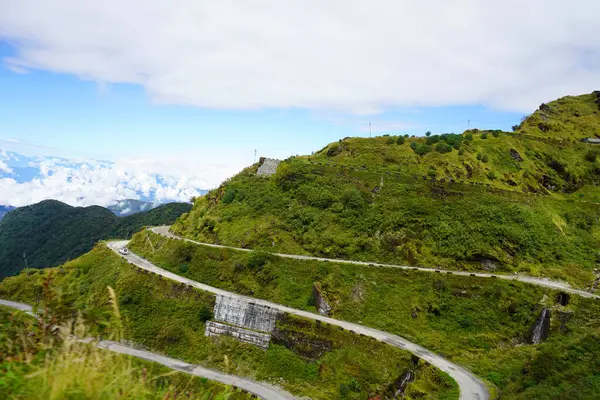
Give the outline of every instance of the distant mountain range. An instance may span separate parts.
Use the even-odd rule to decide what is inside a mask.
[[[107,208],[116,215],[123,217],[132,215],[141,212],[148,211],[159,206],[161,204],[156,203],[132,199],[123,200],[117,201],[113,204],[105,208]],[[17,207],[9,206],[0,206],[0,220],[9,212],[15,209]]]
[[[127,216],[141,212],[147,211],[153,209],[161,204],[146,201],[131,199],[127,199],[118,201],[113,204],[106,207],[111,211],[118,216]]]
[[[111,238],[127,238],[144,226],[171,224],[182,214],[191,210],[191,203],[170,203],[125,217],[117,217],[108,209],[100,206],[82,207],[73,207],[55,200],[47,200],[36,204],[15,209],[4,217],[0,222],[0,278],[18,273],[27,266],[31,268],[40,268],[56,266],[90,251],[99,240]]]

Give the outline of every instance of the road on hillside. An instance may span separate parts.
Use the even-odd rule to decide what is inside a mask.
[[[387,264],[372,262],[355,261],[342,259],[337,259],[323,258],[311,256],[280,253],[272,253],[273,255],[284,258],[292,259],[322,261],[349,264],[376,267],[394,268],[408,270],[459,275],[460,276],[471,276],[485,278],[494,278],[524,282],[529,284],[546,287],[559,290],[584,297],[591,298],[600,299],[600,295],[596,295],[583,290],[574,289],[565,283],[554,281],[548,279],[517,275],[508,275],[461,271],[436,269],[432,268]],[[253,250],[247,249],[221,245],[200,242],[178,236],[169,232],[170,226],[150,227],[150,230],[160,235],[174,239],[182,240],[199,245],[248,252]]]
[[[156,266],[150,262],[131,252],[126,255],[119,253],[120,248],[127,246],[128,241],[107,242],[108,247],[116,253],[138,267],[178,282],[215,294],[239,299],[272,308],[286,313],[303,317],[308,319],[321,321],[333,325],[338,326],[358,334],[363,334],[393,346],[410,352],[437,367],[451,376],[458,383],[460,390],[460,400],[486,400],[490,399],[489,391],[483,382],[473,374],[467,370],[426,349],[399,336],[356,324],[331,318],[305,311],[292,308],[264,300],[241,295],[203,284],[175,274]]]
[[[139,349],[116,342],[105,340],[95,342],[98,347],[112,352],[131,356],[160,364],[174,370],[215,381],[220,382],[227,385],[234,386],[259,397],[266,400],[292,400],[297,399],[289,393],[271,385],[232,375],[225,374],[196,365],[191,364],[156,353]],[[0,306],[16,309],[27,313],[33,316],[32,306],[28,304],[16,302],[0,299]],[[94,342],[93,338],[81,339],[82,342]]]

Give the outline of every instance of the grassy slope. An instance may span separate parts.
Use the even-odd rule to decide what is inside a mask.
[[[54,200],[47,200],[31,206],[18,208],[7,215],[0,223],[0,278],[16,274],[26,266],[22,254],[26,254],[29,267],[38,268],[55,266],[88,252],[98,240],[114,237],[124,238],[140,229],[143,225],[155,225],[172,223],[183,213],[190,210],[190,205],[181,203],[166,204],[149,211],[121,218],[116,217],[107,209],[96,206],[84,208],[71,206]]]
[[[600,353],[600,346],[596,340],[600,334],[600,302],[576,297],[565,307],[556,304],[556,291],[515,282],[469,277],[463,277],[330,263],[273,258],[260,268],[249,268],[249,253],[209,248],[164,238],[147,232],[157,251],[152,251],[145,238],[147,233],[138,233],[129,245],[133,250],[168,270],[214,286],[270,300],[297,308],[315,311],[312,295],[312,284],[319,282],[334,308],[334,317],[363,324],[401,335],[470,368],[473,372],[498,385],[505,399],[588,399],[600,388],[600,382],[595,374]],[[554,314],[550,338],[540,346],[525,345],[530,330],[539,315],[541,305],[552,307]],[[561,331],[560,315],[574,314]]]
[[[283,162],[274,176],[267,178],[255,176],[256,166],[248,168],[205,196],[198,198],[191,212],[182,216],[173,227],[177,233],[200,240],[245,247],[267,247],[271,250],[302,254],[470,269],[481,269],[480,261],[493,261],[502,272],[519,271],[535,275],[547,275],[587,286],[593,279],[592,271],[600,260],[600,204],[596,203],[600,196],[600,163],[587,154],[594,146],[574,141],[547,140],[530,134],[528,125],[523,127],[523,133],[489,132],[471,132],[449,138],[461,149],[443,153],[434,151],[418,156],[411,147],[411,141],[423,147],[427,141],[440,143],[441,138],[408,138],[400,145],[396,137],[348,138],[332,144],[312,156],[294,157]],[[597,106],[589,95],[560,101],[586,104],[585,110],[580,111],[580,123],[567,126],[580,136],[589,134],[580,127],[600,125]]]
[[[63,293],[69,308],[81,309],[93,322],[100,315],[98,311],[107,307],[106,287],[110,285],[116,290],[122,315],[125,319],[125,337],[151,349],[164,352],[170,355],[231,373],[274,382],[297,394],[323,399],[339,398],[341,385],[349,386],[354,378],[359,384],[359,391],[350,391],[346,398],[353,399],[364,398],[367,394],[380,392],[397,379],[411,364],[411,354],[373,340],[335,329],[323,333],[318,326],[310,323],[303,328],[307,335],[324,337],[337,343],[332,350],[310,362],[282,345],[271,345],[267,351],[226,338],[214,339],[205,337],[203,320],[206,308],[211,309],[214,299],[212,295],[185,287],[135,269],[104,247],[96,247],[92,252],[57,269],[38,271],[28,270],[18,276],[5,279],[0,285],[0,297],[31,302],[39,301],[42,291],[39,281],[50,273],[54,275],[53,286]],[[409,397],[427,394],[428,398],[457,398],[457,392],[449,378],[430,366],[422,364],[417,375],[418,380],[410,386]],[[279,322],[279,329],[298,329],[297,324]],[[291,321],[303,321],[294,317]]]
[[[219,399],[242,400],[251,398],[250,394],[228,388],[219,383],[173,371],[160,365],[98,349],[69,339],[62,341],[53,340],[42,332],[37,322],[28,316],[0,307],[0,381],[0,397],[16,399],[55,399],[74,398],[97,399],[165,399],[174,396],[181,399]]]
[[[595,92],[590,94],[578,96],[568,96],[549,103],[541,107],[530,116],[523,121],[519,127],[518,131],[526,134],[543,137],[551,137],[563,139],[578,140],[584,138],[592,138],[600,136],[600,92]],[[540,124],[545,124],[549,130],[545,132],[540,129]]]

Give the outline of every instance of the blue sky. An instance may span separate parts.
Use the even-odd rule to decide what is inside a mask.
[[[225,158],[228,151],[247,153],[248,162],[252,162],[254,148],[260,154],[276,157],[285,157],[292,154],[305,154],[319,149],[328,143],[347,136],[369,136],[368,124],[371,120],[373,135],[391,133],[423,135],[425,131],[440,132],[463,132],[471,119],[471,127],[508,129],[520,120],[522,113],[493,110],[483,106],[406,107],[397,111],[380,113],[373,115],[357,115],[341,112],[297,109],[217,110],[181,105],[156,104],[148,97],[143,87],[131,84],[103,84],[83,80],[76,76],[44,71],[15,72],[4,66],[0,70],[0,108],[2,114],[1,139],[16,139],[25,143],[48,146],[46,153],[53,153],[54,149],[67,156],[90,156],[103,159],[114,159],[134,153],[143,155],[193,153],[195,149],[208,149],[221,153]],[[0,57],[4,58],[11,55],[12,49],[4,45]],[[10,143],[4,142],[4,146],[11,147]],[[33,151],[41,151],[31,146]]]

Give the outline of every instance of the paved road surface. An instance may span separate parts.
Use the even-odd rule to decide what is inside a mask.
[[[239,388],[266,400],[293,400],[295,397],[279,388],[270,385],[239,377],[222,373],[199,366],[191,364],[155,353],[149,351],[137,349],[114,341],[101,340],[97,342],[97,347],[117,353],[131,356],[160,364],[174,370],[220,382],[225,384],[234,386]],[[33,316],[31,305],[0,299],[0,306],[3,306],[23,311]],[[94,339],[89,338],[81,340],[84,342],[90,342]]]
[[[488,400],[490,396],[487,388],[480,379],[465,369],[426,349],[399,336],[356,324],[327,317],[301,310],[291,308],[267,301],[240,295],[194,281],[160,268],[131,252],[127,255],[119,254],[118,249],[127,245],[128,241],[107,242],[108,247],[138,267],[178,282],[183,283],[201,290],[224,296],[238,298],[258,304],[273,308],[283,312],[299,316],[313,320],[317,320],[368,336],[402,349],[407,350],[449,374],[458,384],[460,388],[460,400]]]
[[[357,265],[415,270],[427,272],[433,272],[458,275],[461,276],[473,276],[485,278],[494,278],[519,281],[531,284],[560,290],[585,297],[600,299],[600,295],[595,295],[583,290],[574,289],[566,283],[554,281],[546,279],[517,275],[508,275],[473,272],[433,269],[434,268],[417,267],[369,262],[323,258],[311,256],[286,254],[282,253],[272,253],[276,256],[284,258],[303,260],[307,260],[324,261]],[[253,250],[241,248],[199,242],[189,239],[176,236],[169,232],[170,226],[151,227],[152,232],[171,238],[182,240],[204,246],[249,252]]]

